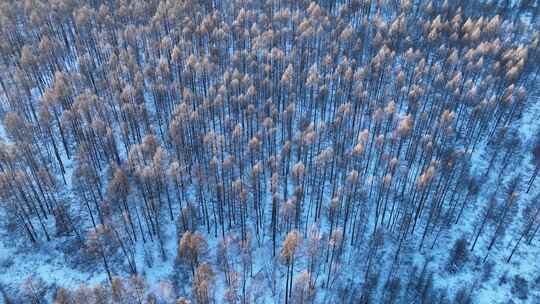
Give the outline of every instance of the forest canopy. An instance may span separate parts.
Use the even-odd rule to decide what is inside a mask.
[[[392,0],[300,1],[280,0],[119,0],[7,0],[0,2],[0,297],[6,303],[372,303],[538,303],[540,299],[540,189],[537,177],[540,167],[540,77],[540,1],[444,1]]]

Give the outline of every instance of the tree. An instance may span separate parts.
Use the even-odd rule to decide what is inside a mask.
[[[119,277],[113,277],[111,284],[111,288],[112,300],[116,303],[123,303],[126,291],[124,285],[123,280]]]
[[[144,279],[140,276],[135,274],[136,275],[131,275],[129,282],[131,287],[130,292],[131,293],[130,297],[136,301],[138,302],[136,303],[142,304],[146,291],[146,289],[147,285]]]
[[[286,276],[285,295],[285,303],[289,302],[291,298],[293,276],[294,272],[294,261],[296,252],[299,245],[300,239],[300,235],[298,231],[294,230],[287,234],[282,246],[281,253],[281,257],[287,266]]]
[[[502,206],[499,216],[498,215],[495,231],[488,246],[486,255],[484,258],[484,263],[488,256],[489,253],[496,241],[501,235],[504,231],[508,224],[507,216],[512,213],[512,211],[516,209],[514,204],[518,199],[519,190],[520,176],[516,176],[511,179],[507,186],[507,196],[505,200],[505,204]],[[510,217],[510,220],[513,220],[513,217]]]
[[[213,287],[212,285],[214,280],[215,275],[210,265],[206,263],[201,263],[197,268],[193,281],[193,294],[195,299],[197,303],[210,303],[213,298],[211,294]]]
[[[517,251],[520,244],[524,237],[527,237],[532,231],[532,229],[536,221],[539,217],[540,212],[540,208],[533,203],[526,207],[523,211],[523,215],[524,221],[522,231],[519,236],[516,242],[511,251],[511,252],[506,261],[508,263],[510,262],[515,252]],[[533,201],[537,202],[539,198],[538,196],[533,199]],[[534,237],[534,232],[531,238]]]
[[[535,116],[539,64],[538,1],[426,1],[251,1],[26,1],[0,2],[0,120],[0,213],[6,217],[5,233],[32,255],[52,247],[51,256],[66,245],[68,259],[80,247],[102,262],[112,286],[113,276],[140,275],[112,294],[112,301],[100,286],[84,286],[71,293],[76,301],[161,302],[159,290],[142,282],[144,270],[136,257],[143,256],[149,263],[157,249],[165,261],[172,240],[178,244],[174,276],[180,276],[182,267],[191,269],[192,290],[178,290],[198,302],[213,301],[212,281],[228,302],[256,301],[269,285],[275,298],[276,287],[285,283],[285,302],[322,301],[399,301],[448,302],[445,290],[434,287],[439,275],[424,268],[421,277],[403,281],[414,253],[431,256],[435,249],[449,252],[451,263],[462,264],[464,241],[446,242],[459,223],[476,221],[463,230],[473,250],[485,246],[492,256],[508,231],[508,261],[526,251],[540,229],[535,208],[524,197],[508,193],[514,175],[526,176],[526,192],[534,190],[540,162]],[[287,275],[280,277],[278,263],[262,263],[268,249],[287,266]],[[451,301],[469,302],[470,288]],[[437,255],[432,264],[447,264],[447,256]],[[202,267],[206,264],[215,272],[211,277]],[[347,268],[365,271],[359,278]],[[312,294],[322,288],[323,299]],[[170,237],[176,225],[177,238]],[[515,218],[516,210],[527,211]]]
[[[62,287],[58,289],[54,298],[54,304],[68,304],[72,303],[72,299],[71,296],[70,291]]]
[[[532,150],[532,154],[533,158],[532,157],[532,162],[534,166],[534,170],[530,179],[529,179],[526,193],[530,193],[529,192],[535,180],[537,175],[540,170],[540,137],[538,138],[537,138]]]
[[[191,270],[193,276],[195,276],[196,269],[198,268],[202,258],[206,253],[208,246],[206,241],[201,234],[196,232],[192,233],[187,230],[182,236],[178,244],[177,261],[181,263],[187,263]]]
[[[47,291],[47,287],[44,281],[39,277],[28,276],[21,285],[22,292],[25,297],[30,303],[35,304],[43,303]]]
[[[91,255],[95,255],[101,258],[110,283],[112,284],[112,275],[110,267],[108,260],[108,256],[112,253],[114,253],[115,249],[111,228],[105,225],[99,225],[94,229],[88,232],[86,243],[86,249]]]
[[[450,254],[448,264],[448,268],[450,272],[456,272],[463,268],[463,264],[468,260],[468,252],[467,250],[468,244],[465,238],[460,238],[455,241]]]

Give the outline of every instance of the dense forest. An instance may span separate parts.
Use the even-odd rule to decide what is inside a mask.
[[[137,304],[224,303],[540,303],[540,85],[540,1],[392,0],[85,0],[3,0],[0,4],[0,303],[133,303]]]

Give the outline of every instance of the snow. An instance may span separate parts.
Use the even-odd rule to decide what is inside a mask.
[[[435,274],[435,287],[446,289],[455,294],[460,287],[467,287],[474,291],[475,303],[506,303],[514,297],[511,291],[514,276],[519,275],[529,280],[530,292],[528,300],[518,300],[522,303],[538,303],[540,292],[533,282],[540,276],[540,264],[538,260],[540,253],[540,247],[536,238],[530,246],[522,242],[511,263],[506,263],[506,258],[522,227],[521,220],[515,220],[490,254],[487,262],[494,264],[492,275],[488,279],[483,278],[483,253],[493,232],[490,228],[482,235],[475,251],[471,253],[464,270],[450,275],[445,267],[448,253],[457,238],[464,236],[470,241],[475,224],[483,207],[492,191],[496,178],[497,170],[493,170],[484,184],[475,204],[469,204],[459,225],[454,225],[448,230],[443,231],[437,244],[433,250],[426,250],[412,255],[409,268],[415,266],[420,270],[428,259],[428,270]],[[5,234],[0,237],[0,269],[0,284],[13,292],[30,275],[42,278],[47,285],[64,287],[74,289],[82,284],[91,285],[99,283],[107,284],[107,278],[99,261],[93,263],[91,267],[79,264],[63,252],[62,247],[69,241],[61,238],[50,242],[43,242],[34,247],[29,247],[20,241],[14,241],[12,236]],[[159,253],[157,242],[144,244],[140,240],[137,245],[136,256],[137,267],[149,287],[147,292],[153,292],[167,298],[168,283],[173,281],[177,243],[176,223],[167,220],[164,229],[165,250],[167,258],[163,260]],[[273,267],[279,269],[278,276],[283,276],[283,268],[278,260],[271,257],[271,247],[258,247],[254,239],[253,266],[254,282],[271,287],[270,272]],[[530,147],[534,136],[539,132],[537,122],[540,116],[540,104],[536,103],[534,107],[528,109],[520,120],[519,129],[524,145]],[[341,266],[343,281],[358,287],[363,281],[364,268],[348,267]],[[473,166],[471,170],[474,175],[483,174],[487,165],[484,148],[481,144],[471,156]],[[531,155],[528,153],[522,156],[518,167],[512,168],[512,173],[521,173],[526,179],[532,170]],[[218,242],[222,238],[206,235],[211,253],[206,259],[215,265]],[[276,295],[271,295],[271,288],[266,288],[264,293],[257,299],[264,303],[274,303],[283,297],[281,287]],[[378,258],[389,260],[393,258],[394,247],[398,244],[387,241],[386,247],[379,252]],[[225,292],[225,284],[223,276],[219,275],[216,279],[215,286],[216,299],[221,300]],[[323,302],[329,302],[335,296],[332,292],[322,291],[317,294],[317,299]],[[532,193],[520,195],[520,202],[528,202],[539,190],[533,188]],[[367,240],[365,246],[356,252],[349,252],[348,257],[357,259],[367,248]],[[73,160],[66,161],[67,181],[71,180],[70,176],[73,169]],[[125,276],[126,272],[116,267],[112,274]],[[301,260],[296,266],[297,271],[306,267],[305,261]],[[188,298],[190,286],[184,286],[182,291]],[[323,271],[320,276],[319,283],[325,280],[326,275]],[[508,278],[506,283],[499,282],[504,275]],[[382,274],[388,273],[390,269],[381,269]],[[0,220],[6,218],[4,213],[0,213]],[[426,244],[431,244],[432,239],[428,239]],[[516,216],[521,217],[521,209]],[[327,227],[323,226],[321,230],[326,231]],[[53,225],[49,219],[49,228]],[[178,214],[176,207],[173,214]],[[148,259],[153,261],[150,266]]]
[[[40,278],[49,285],[54,285],[69,288],[76,288],[81,284],[95,284],[102,281],[106,278],[104,273],[100,272],[88,272],[82,271],[70,263],[68,257],[63,254],[61,249],[56,246],[61,246],[61,242],[54,242],[43,244],[36,252],[36,248],[26,248],[21,244],[18,246],[10,242],[6,242],[9,238],[3,234],[2,238],[4,241],[0,243],[0,264],[2,267],[2,272],[0,275],[0,285],[7,286],[15,288],[22,285],[25,279],[30,275]]]
[[[506,263],[506,258],[522,227],[521,220],[517,219],[511,224],[502,238],[498,240],[488,259],[488,263],[494,264],[492,275],[488,279],[483,278],[484,267],[482,260],[488,242],[493,233],[493,229],[487,229],[480,239],[476,249],[472,252],[463,271],[450,274],[446,268],[448,253],[457,239],[464,236],[470,241],[477,220],[494,187],[497,171],[496,167],[482,187],[475,204],[469,203],[460,223],[442,232],[438,242],[433,250],[425,249],[421,252],[412,255],[404,264],[410,263],[409,270],[414,266],[421,269],[428,259],[428,270],[433,271],[436,278],[434,282],[436,287],[449,290],[453,296],[459,288],[464,287],[474,290],[475,303],[506,303],[514,297],[511,291],[512,279],[516,274],[528,279],[530,288],[540,275],[540,264],[538,260],[540,253],[539,238],[534,239],[531,245],[522,243],[511,263]],[[50,242],[43,242],[33,247],[28,246],[21,240],[15,242],[14,237],[6,233],[0,236],[0,284],[15,292],[29,275],[42,278],[46,284],[74,289],[83,284],[107,284],[107,277],[99,260],[89,265],[82,265],[84,259],[75,260],[62,250],[70,241],[65,238],[56,239]],[[175,221],[166,220],[163,229],[163,237],[165,244],[166,260],[161,257],[157,242],[137,243],[135,260],[140,273],[145,279],[149,287],[147,292],[153,292],[167,297],[166,287],[168,283],[173,281],[173,274],[176,270],[175,261],[177,246],[177,234]],[[283,276],[283,267],[278,259],[271,256],[272,249],[268,247],[259,247],[254,239],[253,246],[253,274],[255,283],[271,286],[270,272],[272,268],[279,269],[278,276]],[[519,122],[519,131],[525,147],[531,147],[534,136],[539,133],[540,103],[536,102],[533,107],[528,107]],[[353,267],[347,267],[345,263],[341,266],[343,281],[358,287],[364,280],[364,264],[352,262]],[[479,145],[471,156],[473,176],[484,174],[486,165],[484,145]],[[532,170],[530,153],[526,152],[516,167],[511,168],[512,173],[521,173],[526,179]],[[380,250],[377,257],[382,260],[392,260],[398,240],[386,240],[385,247]],[[205,235],[210,248],[207,260],[215,265],[218,242],[222,239],[211,234]],[[264,293],[257,298],[262,303],[274,303],[283,298],[282,289],[275,295],[270,294],[271,288],[266,288]],[[225,282],[222,274],[216,278],[215,297],[219,303],[225,293]],[[521,303],[538,303],[540,296],[540,289],[531,287],[528,300],[515,300]],[[366,252],[368,239],[365,244],[355,252],[349,252],[347,258],[353,260],[360,259]],[[316,298],[324,303],[333,302],[335,296],[332,292],[320,291]],[[66,180],[70,183],[74,165],[73,160],[66,160]],[[533,188],[532,193],[520,195],[519,202],[526,202],[532,199],[539,191]],[[127,272],[119,267],[113,267],[113,275],[127,276]],[[305,260],[300,260],[296,267],[295,275],[299,274],[299,270],[306,268]],[[4,210],[0,209],[0,226],[6,224]],[[388,262],[380,272],[385,276],[391,266]],[[191,286],[183,286],[182,291],[187,298]],[[501,285],[499,281],[503,274],[507,276],[508,282]],[[6,139],[5,131],[0,123],[0,138]],[[326,280],[326,269],[320,276],[319,283]],[[150,105],[152,97],[146,92],[147,101]],[[69,186],[66,186],[64,195],[69,196]],[[52,219],[49,219],[48,226],[54,229]],[[321,230],[326,232],[329,227],[322,225]],[[426,244],[431,244],[433,238],[428,238]],[[521,217],[521,209],[515,217]],[[175,207],[174,214],[178,214],[179,210]],[[419,244],[411,244],[416,249]],[[405,278],[407,273],[399,275]],[[284,283],[284,278],[278,281]]]

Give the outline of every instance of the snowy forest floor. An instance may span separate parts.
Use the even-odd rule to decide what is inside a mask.
[[[460,271],[449,273],[447,269],[448,257],[455,240],[461,237],[471,241],[477,226],[482,208],[498,182],[497,170],[492,170],[490,176],[481,184],[480,193],[474,204],[468,204],[461,223],[441,233],[437,245],[430,251],[431,241],[426,242],[422,251],[411,250],[410,260],[402,262],[418,269],[428,267],[434,276],[434,286],[444,288],[452,294],[465,286],[473,296],[474,303],[540,303],[540,247],[538,237],[530,244],[521,246],[510,263],[505,262],[517,235],[523,229],[519,220],[511,225],[504,235],[504,239],[498,241],[486,264],[482,262],[489,239],[490,234],[486,233],[480,238],[476,248]],[[98,260],[90,260],[77,246],[73,237],[58,238],[32,246],[7,232],[6,214],[0,213],[0,283],[6,291],[16,294],[28,276],[40,278],[48,288],[47,300],[51,301],[55,287],[76,288],[82,284],[90,286],[97,283],[107,283],[107,276]],[[174,280],[177,239],[176,222],[167,220],[164,232],[166,258],[161,257],[157,242],[138,243],[136,254],[137,267],[148,287],[147,292],[153,292],[167,299],[163,286]],[[254,241],[252,291],[257,302],[266,303],[280,302],[281,293],[272,294],[272,275],[285,276],[283,266],[273,267],[273,263],[281,263],[270,256],[271,248],[259,247]],[[516,123],[526,148],[532,145],[534,136],[539,132],[540,107],[536,96],[534,105],[528,108],[520,120]],[[355,266],[339,272],[340,282],[347,284],[341,288],[362,284],[365,265],[362,261],[350,263]],[[472,175],[483,175],[487,164],[484,147],[479,147],[472,156]],[[532,170],[530,153],[523,153],[518,165],[510,169],[514,173],[521,173],[525,179]],[[212,263],[216,263],[216,249],[220,238],[211,233],[205,235],[208,241],[210,254],[206,259]],[[516,297],[516,289],[522,287],[514,279],[517,275],[529,281],[529,296],[525,299]],[[340,288],[335,288],[328,292],[318,292],[317,299],[324,303],[335,303],[333,292],[338,292]],[[224,277],[217,276],[216,281],[215,299],[220,303],[225,287]],[[391,260],[396,244],[385,244],[383,256]],[[529,201],[539,193],[538,186],[529,193],[520,195],[520,201]],[[125,275],[129,272],[120,263],[114,263],[113,272],[117,275]],[[349,252],[343,259],[358,259],[364,256],[361,252]],[[188,294],[191,286],[178,286],[180,293]],[[272,274],[272,269],[281,269],[277,274]],[[53,228],[53,220],[49,219],[49,226]],[[72,170],[71,165],[67,165],[68,173]],[[69,196],[69,184],[65,190]],[[177,215],[179,210],[173,210]]]

